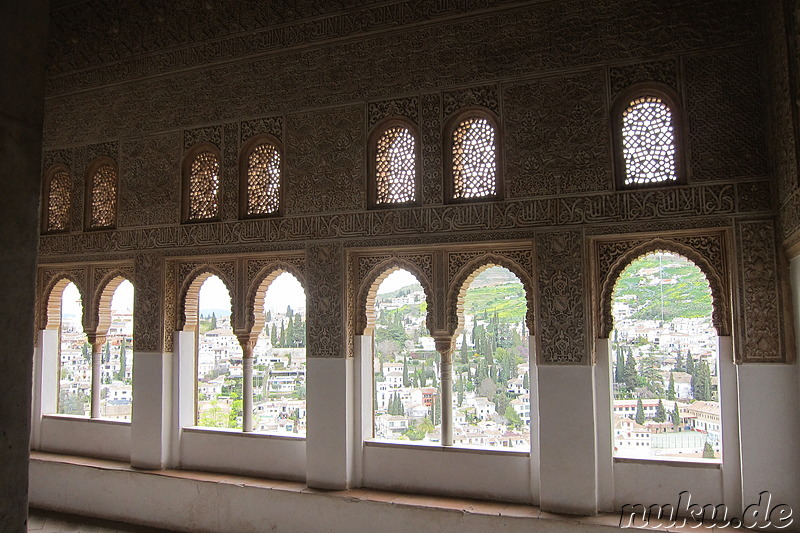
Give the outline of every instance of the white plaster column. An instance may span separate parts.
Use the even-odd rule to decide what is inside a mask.
[[[243,334],[236,334],[242,350],[243,359],[243,432],[249,432],[253,431],[253,349],[257,341],[257,337],[253,338],[248,332]]]
[[[596,433],[594,403],[594,367],[587,365],[538,365],[538,380],[540,420],[540,508],[548,512],[592,515],[597,513],[596,446]]]
[[[595,343],[596,363],[594,367],[595,381],[595,394],[597,441],[597,465],[598,487],[603,487],[598,492],[598,510],[609,512],[617,510],[615,506],[613,447],[612,426],[612,410],[611,347],[610,338],[596,338]]]
[[[530,414],[530,471],[532,504],[538,505],[540,497],[540,453],[539,430],[539,405],[538,382],[538,367],[536,363],[536,353],[535,336],[528,336],[529,356],[529,368],[528,372],[529,378]]]
[[[452,359],[452,341],[448,338],[446,339],[436,339],[435,342],[436,349],[440,355],[441,391],[441,408],[442,422],[441,426],[442,438],[442,445],[447,446],[453,446],[453,430],[452,371],[453,366]]]
[[[102,350],[107,337],[93,334],[87,334],[88,339],[92,350],[92,379],[91,402],[91,418],[96,418],[100,417],[100,406],[102,379],[101,364],[102,366]]]
[[[373,416],[373,381],[374,377],[373,362],[373,337],[369,335],[356,335],[354,341],[354,381],[353,386],[354,394],[353,401],[354,409],[353,466],[353,481],[352,486],[363,486],[364,441],[373,438],[374,421]]]
[[[335,490],[342,490],[351,487],[353,476],[352,470],[354,425],[353,408],[353,358],[307,358],[307,405],[308,419],[306,449],[307,475],[307,485],[312,488]]]
[[[169,459],[172,413],[172,353],[135,351],[133,370],[133,405],[131,435],[131,466],[146,469],[162,469]]]
[[[34,362],[31,421],[32,420],[31,449],[39,449],[41,442],[41,423],[42,415],[56,413],[58,401],[59,381],[59,331],[54,329],[38,330],[37,337],[37,345],[34,351]]]
[[[173,467],[180,466],[180,444],[182,433],[182,428],[196,425],[195,387],[196,383],[196,363],[195,352],[196,334],[192,331],[174,331],[172,377],[171,381],[172,409],[171,416],[173,422],[170,427],[171,441],[168,466]]]

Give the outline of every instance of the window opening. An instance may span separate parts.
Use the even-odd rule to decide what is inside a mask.
[[[373,372],[373,406],[374,436],[378,439],[428,442],[437,443],[441,441],[441,379],[439,365],[439,356],[426,325],[427,303],[424,291],[416,277],[408,271],[399,269],[388,275],[378,287],[375,302],[375,322]]]
[[[524,287],[515,274],[503,267],[491,266],[476,276],[464,293],[463,302],[464,315],[463,328],[456,340],[453,356],[453,381],[454,393],[453,440],[455,445],[530,450],[530,425],[531,417],[528,332],[525,321],[527,304]]]
[[[68,229],[70,204],[70,174],[65,170],[59,170],[54,173],[49,183],[48,204],[47,231],[63,231]]]
[[[205,280],[199,289],[198,300],[197,357],[197,425],[207,427],[230,428],[242,429],[243,419],[243,353],[237,337],[233,333],[230,319],[231,315],[231,299],[227,288],[219,277],[212,275]]]
[[[189,200],[189,209],[188,216],[189,220],[198,220],[214,218],[219,214],[219,162],[217,156],[208,150],[197,155],[191,163],[188,194]]]
[[[613,398],[612,416],[614,457],[634,458],[688,458],[719,462],[722,457],[718,343],[717,334],[712,323],[712,300],[709,284],[701,270],[689,260],[676,254],[659,252],[649,254],[634,261],[622,272],[615,286],[612,303],[614,322],[611,345]]]
[[[267,143],[256,146],[248,157],[247,181],[247,215],[259,215],[276,213],[280,207],[280,153],[274,145]]]
[[[495,128],[487,119],[479,117],[472,117],[460,122],[453,134],[452,143],[453,199],[465,199],[492,196],[497,195],[496,175]]]
[[[133,332],[133,315],[134,287],[130,281],[124,280],[115,290],[111,301],[110,314],[110,324],[106,337],[106,342],[102,352],[101,366],[102,378],[100,412],[102,417],[120,420],[130,421],[132,414],[133,390],[132,376],[134,345]]]
[[[376,204],[387,204],[413,202],[416,198],[416,142],[413,134],[408,128],[401,126],[396,126],[387,129],[378,140],[376,155]]]
[[[302,285],[292,274],[285,272],[276,277],[270,284],[263,301],[265,321],[253,352],[254,363],[253,372],[253,410],[254,430],[273,433],[301,436],[306,435],[306,296]]]
[[[83,330],[82,322],[83,310],[82,298],[80,292],[74,283],[69,283],[64,289],[61,298],[61,311],[59,365],[59,384],[57,413],[81,416],[89,416],[91,408],[92,362],[92,356],[91,347]]]
[[[626,174],[625,185],[634,185],[676,181],[676,153],[672,112],[669,106],[658,96],[642,96],[632,100],[622,114],[622,148]]]
[[[110,165],[104,165],[98,168],[92,179],[91,191],[91,214],[90,227],[95,228],[109,227],[114,225],[116,212],[117,189],[117,179],[115,169]]]

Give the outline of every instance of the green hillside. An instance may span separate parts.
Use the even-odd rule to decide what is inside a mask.
[[[711,295],[704,275],[693,263],[681,257],[670,254],[657,254],[635,261],[621,275],[615,288],[614,297],[632,306],[634,312],[630,318],[637,319],[651,319],[668,321],[677,318],[690,318],[710,316],[712,308]]]

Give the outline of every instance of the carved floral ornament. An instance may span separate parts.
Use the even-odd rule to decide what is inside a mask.
[[[609,240],[608,238],[596,239],[594,243],[595,264],[596,296],[599,300],[595,308],[595,330],[597,338],[608,338],[613,327],[612,296],[617,280],[627,266],[636,260],[651,253],[661,252],[674,253],[692,261],[703,273],[710,286],[712,298],[712,323],[720,336],[731,336],[732,326],[730,288],[726,250],[726,237],[724,232],[706,234],[630,239]]]

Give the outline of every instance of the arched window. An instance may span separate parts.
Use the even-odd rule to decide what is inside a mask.
[[[133,391],[133,361],[134,345],[133,316],[134,288],[132,283],[120,276],[111,280],[102,294],[99,309],[99,325],[98,330],[106,333],[100,364],[101,382],[99,417],[124,421],[130,421],[132,416]]]
[[[71,198],[71,177],[68,170],[64,167],[57,167],[50,172],[46,181],[44,198],[46,207],[43,211],[44,218],[42,226],[45,232],[55,232],[66,231],[69,229]]]
[[[463,310],[463,317],[458,321],[464,324],[454,343],[453,362],[453,441],[454,445],[530,450],[531,400],[530,396],[529,351],[529,333],[526,326],[527,302],[524,286],[516,275],[504,267],[489,265],[468,278],[468,286],[462,288],[459,308]]]
[[[385,207],[415,204],[418,200],[418,159],[417,137],[414,126],[405,120],[396,119],[379,124],[370,142],[370,163],[372,168],[370,184],[370,194],[371,202],[374,207]]]
[[[298,279],[288,272],[282,272],[271,281],[262,284],[269,284],[264,293],[264,300],[255,304],[263,306],[263,326],[253,352],[253,430],[286,435],[306,436],[306,294]]]
[[[474,199],[498,199],[501,195],[501,182],[499,178],[499,143],[497,121],[489,112],[475,110],[459,115],[450,121],[448,148],[450,152],[444,155],[449,166],[449,177],[447,184],[448,199],[452,201],[466,201]]]
[[[373,416],[374,438],[385,440],[406,440],[428,442],[438,442],[440,438],[442,414],[441,393],[441,376],[438,356],[426,325],[426,295],[417,278],[407,270],[395,269],[378,278],[374,301]]]
[[[188,153],[184,165],[184,187],[183,218],[184,222],[214,220],[220,217],[220,161],[219,152],[213,145],[205,144],[194,148]]]
[[[670,184],[682,182],[681,156],[678,144],[680,119],[675,103],[676,99],[667,90],[647,88],[635,88],[620,95],[615,107],[616,125],[615,137],[617,143],[618,181],[621,187],[632,187]]]
[[[82,296],[76,285],[70,282],[63,289],[60,299],[59,353],[58,362],[59,390],[58,394],[57,413],[81,416],[90,416],[92,380],[92,352],[83,329],[82,321],[83,311]],[[61,283],[55,287],[61,287]]]
[[[712,323],[712,300],[710,286],[704,274],[692,261],[673,253],[653,252],[633,261],[620,275],[614,288],[612,303],[614,322],[610,346],[612,394],[612,423],[613,455],[617,457],[653,459],[688,458],[720,462],[722,455],[722,428],[720,394],[720,363],[717,333]]]
[[[106,157],[90,166],[87,206],[88,210],[87,223],[89,229],[107,228],[115,226],[117,210],[118,185],[117,172],[113,162]]]
[[[279,214],[282,206],[282,161],[280,147],[276,140],[265,136],[260,136],[247,143],[242,152],[240,193],[241,217],[245,218]]]
[[[243,353],[238,339],[232,330],[231,317],[231,299],[229,291],[223,281],[218,276],[206,274],[200,277],[202,281],[197,294],[197,334],[196,357],[197,378],[196,385],[196,426],[242,429],[243,417]]]

